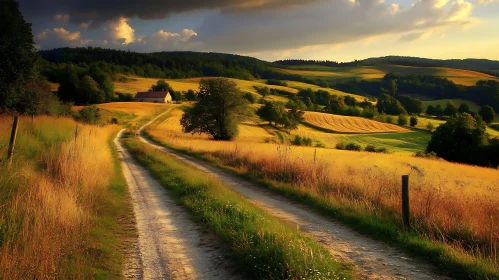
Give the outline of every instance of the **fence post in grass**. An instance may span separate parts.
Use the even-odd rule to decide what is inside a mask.
[[[402,212],[404,228],[407,230],[411,230],[410,221],[410,215],[409,194],[409,175],[403,175],[402,178]]]
[[[314,164],[316,162],[316,158],[317,150],[316,148],[314,151]]]
[[[76,126],[75,137],[75,142],[77,140],[78,134],[78,125]]]
[[[17,134],[18,126],[18,116],[14,116],[13,125],[12,127],[10,140],[9,145],[8,154],[8,158],[12,163],[12,158],[14,153],[15,143]]]

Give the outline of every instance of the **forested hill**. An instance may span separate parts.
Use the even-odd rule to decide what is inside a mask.
[[[422,58],[417,57],[395,56],[384,56],[386,57],[370,58],[362,60],[357,60],[350,62],[339,63],[334,61],[302,60],[285,60],[275,61],[274,64],[286,66],[297,65],[316,65],[336,67],[370,66],[385,65],[399,65],[406,66],[429,67],[447,67],[460,69],[473,70],[497,76],[499,76],[499,61],[483,59],[454,59],[446,60]]]
[[[183,78],[209,76],[221,76],[244,79],[261,78],[275,78],[276,73],[271,70],[271,63],[254,58],[236,55],[213,53],[183,52],[138,53],[127,51],[115,50],[89,47],[90,48],[63,48],[38,52],[44,59],[50,62],[60,64],[72,64],[80,66],[90,65],[98,63],[105,64],[107,68],[111,68],[114,72],[135,75],[145,77],[170,78]]]

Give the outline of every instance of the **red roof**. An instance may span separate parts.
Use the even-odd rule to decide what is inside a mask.
[[[138,92],[135,97],[136,99],[153,98],[166,98],[169,93],[170,92],[164,91],[157,91],[155,92]]]

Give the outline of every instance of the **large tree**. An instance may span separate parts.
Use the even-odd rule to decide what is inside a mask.
[[[438,156],[450,161],[474,164],[482,165],[486,165],[488,155],[485,151],[488,147],[488,139],[485,124],[480,117],[476,119],[468,113],[463,113],[449,118],[446,123],[439,126],[435,131],[427,147],[427,152],[435,152]]]
[[[195,133],[205,133],[210,135],[216,140],[232,140],[238,135],[238,124],[249,116],[249,104],[237,87],[236,83],[226,78],[215,78],[211,79],[201,80],[199,88],[198,101],[194,106],[186,110],[181,120],[181,124],[184,132]]]
[[[478,113],[487,124],[489,124],[493,121],[494,121],[496,114],[494,110],[491,106],[486,105],[481,107]]]
[[[0,111],[16,111],[22,113],[38,113],[36,108],[37,102],[30,102],[31,106],[26,106],[25,100],[33,100],[40,97],[47,97],[47,92],[36,92],[40,95],[33,95],[33,91],[37,87],[30,86],[40,78],[37,74],[36,65],[38,58],[30,24],[25,21],[20,11],[17,1],[11,0],[2,0],[0,3],[0,100]]]

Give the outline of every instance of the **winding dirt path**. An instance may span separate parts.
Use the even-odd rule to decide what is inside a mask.
[[[229,262],[223,258],[224,253],[222,247],[216,238],[201,226],[191,220],[185,210],[171,199],[168,193],[156,180],[152,178],[146,170],[135,162],[129,153],[122,145],[119,140],[123,132],[121,130],[115,140],[123,170],[133,201],[138,233],[138,245],[135,252],[128,254],[128,259],[123,273],[126,278],[139,279],[241,279]]]
[[[154,147],[159,150],[172,156],[178,160],[188,164],[217,178],[248,199],[271,214],[285,221],[292,226],[298,228],[314,238],[326,247],[332,255],[340,259],[354,264],[359,279],[450,279],[435,272],[436,268],[413,259],[404,253],[382,242],[363,236],[331,218],[322,215],[307,206],[295,203],[275,193],[266,190],[240,178],[222,169],[213,166],[203,161],[156,144],[141,136],[141,141]]]

